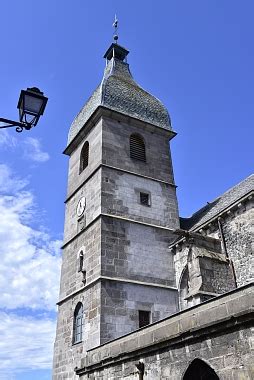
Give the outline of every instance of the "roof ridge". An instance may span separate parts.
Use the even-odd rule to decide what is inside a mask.
[[[252,174],[250,175],[241,181],[231,187],[223,193],[217,196],[217,197],[210,201],[207,201],[207,204],[202,207],[194,213],[189,217],[184,218],[187,219],[188,219],[192,217],[197,213],[206,207],[210,204],[214,203],[215,202],[220,199],[221,199],[221,197],[227,194],[236,188],[241,184],[242,184],[252,177],[253,177],[254,180],[254,174]],[[232,203],[234,203],[233,201]]]
[[[188,218],[181,218],[181,228],[189,230],[194,230],[214,218],[224,210],[230,207],[245,196],[254,190],[254,174],[251,174],[243,180],[230,188],[212,201],[208,203],[199,209]]]

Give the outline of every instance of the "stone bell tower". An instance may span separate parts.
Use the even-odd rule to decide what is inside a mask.
[[[174,136],[167,110],[159,100],[141,88],[134,80],[130,72],[127,60],[128,50],[113,42],[104,55],[107,63],[102,81],[81,110],[71,125],[65,154],[69,155],[68,189],[66,203],[63,254],[57,328],[54,357],[54,379],[75,379],[75,368],[87,350],[166,317],[178,310],[178,296],[176,288],[172,253],[167,249],[173,238],[173,230],[180,228],[178,210],[169,143]]]

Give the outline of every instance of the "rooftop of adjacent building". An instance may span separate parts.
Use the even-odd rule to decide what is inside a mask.
[[[211,202],[207,202],[209,203],[196,212],[189,218],[181,218],[181,228],[185,230],[195,230],[205,223],[209,221],[216,216],[229,207],[238,202],[245,196],[253,192],[254,188],[254,173],[233,187],[231,188]]]
[[[70,128],[68,139],[68,145],[72,142],[75,137],[84,126],[99,106],[103,106],[107,108],[165,129],[171,130],[171,124],[169,115],[167,109],[157,98],[150,94],[138,85],[133,78],[126,60],[129,51],[116,43],[112,43],[104,55],[107,63],[102,80],[91,96],[86,102],[81,110],[74,120]]]

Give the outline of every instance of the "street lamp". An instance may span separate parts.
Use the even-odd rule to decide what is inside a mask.
[[[17,132],[22,132],[24,129],[29,130],[33,127],[36,126],[41,115],[43,115],[48,100],[38,88],[34,87],[32,88],[27,88],[27,90],[23,90],[21,91],[17,107],[19,110],[19,122],[3,118],[0,118],[0,122],[6,123],[4,124],[6,125],[0,126],[0,129],[4,128],[15,127]]]

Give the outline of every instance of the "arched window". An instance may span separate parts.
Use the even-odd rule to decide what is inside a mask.
[[[88,166],[89,156],[89,143],[86,141],[83,146],[81,151],[80,160],[80,169],[79,173],[80,173]]]
[[[83,320],[83,307],[82,303],[78,303],[75,309],[74,313],[73,332],[73,344],[78,343],[82,341]]]
[[[132,134],[130,137],[130,157],[133,159],[141,161],[146,162],[146,153],[145,144],[143,139],[140,135],[136,134]]]
[[[203,361],[199,359],[194,359],[189,366],[185,373],[183,377],[183,380],[194,380],[192,379],[199,380],[219,380],[219,378],[213,369],[207,364]]]

